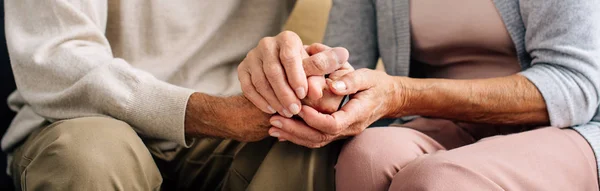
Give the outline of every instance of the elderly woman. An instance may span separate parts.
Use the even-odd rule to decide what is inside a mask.
[[[306,87],[320,87],[321,80],[301,80],[303,73],[291,62],[280,67],[263,67],[266,77],[279,77],[280,81],[269,79],[270,87],[245,94],[259,107],[283,114],[271,117],[270,135],[309,147],[321,147],[334,140],[359,134],[347,143],[342,150],[336,166],[336,185],[338,190],[598,190],[598,161],[594,155],[600,151],[600,118],[598,110],[600,90],[600,1],[526,0],[483,1],[471,0],[454,1],[424,0],[334,0],[327,32],[325,45],[346,47],[351,55],[349,61],[355,68],[370,68],[353,71],[349,67],[330,74],[326,89],[338,95],[352,95],[349,102],[332,114],[322,113],[312,107],[304,106],[298,111],[296,107],[300,97],[304,99]],[[381,118],[395,119],[394,127],[363,129]],[[373,70],[379,57],[384,62],[386,73]],[[281,51],[281,62],[294,59],[293,53]],[[288,118],[296,112],[303,120]],[[272,75],[278,71],[286,75]]]

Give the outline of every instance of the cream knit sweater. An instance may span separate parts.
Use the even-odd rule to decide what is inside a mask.
[[[7,43],[18,89],[9,98],[10,107],[18,113],[7,133],[2,140],[2,150],[9,151],[35,129],[58,120],[90,116],[107,116],[128,122],[142,136],[171,141],[185,145],[184,124],[185,109],[189,95],[195,91],[216,95],[228,95],[240,93],[236,67],[246,54],[262,37],[275,35],[280,31],[295,1],[269,0],[180,0],[176,1],[150,0],[5,0],[5,10]]]

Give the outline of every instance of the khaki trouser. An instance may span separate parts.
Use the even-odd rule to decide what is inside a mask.
[[[31,134],[23,144],[15,150],[12,164],[10,168],[17,189],[28,190],[238,190],[334,190],[334,167],[341,143],[337,142],[320,149],[309,149],[284,142],[277,142],[274,138],[252,143],[241,143],[236,141],[210,138],[197,139],[190,149],[179,147],[172,151],[162,152],[152,140],[142,140],[129,125],[121,121],[109,118],[89,117],[56,122]]]

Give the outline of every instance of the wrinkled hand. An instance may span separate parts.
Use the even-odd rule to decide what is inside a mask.
[[[319,148],[335,140],[361,133],[364,129],[377,120],[389,114],[393,110],[398,108],[399,104],[403,104],[402,98],[398,96],[397,92],[401,90],[401,84],[397,84],[392,77],[383,72],[366,69],[360,69],[352,72],[342,71],[333,73],[329,76],[332,80],[327,80],[327,84],[335,95],[347,95],[354,94],[349,102],[338,111],[331,114],[323,114],[308,106],[304,106],[299,114],[303,121],[294,119],[290,119],[275,115],[270,119],[270,123],[274,126],[269,129],[269,134],[282,140],[287,140],[297,144],[312,148]]]
[[[309,89],[307,76],[321,76],[337,70],[348,60],[348,51],[343,48],[330,48],[319,44],[310,46],[305,49],[299,37],[294,33],[289,31],[285,31],[274,37],[267,37],[262,39],[259,43],[257,47],[250,51],[238,68],[238,75],[244,95],[247,98],[262,111],[271,114],[277,113],[288,118],[300,112],[301,108],[301,100],[307,96]]]
[[[191,95],[186,108],[185,123],[185,131],[187,136],[194,137],[220,137],[233,139],[244,142],[248,142],[257,141],[269,136],[268,131],[270,127],[269,121],[270,115],[263,112],[258,109],[242,95],[227,97],[212,96],[200,93],[195,93]],[[230,116],[237,116],[233,118]]]
[[[308,80],[309,88],[308,96],[302,100],[302,103],[312,108],[321,113],[331,114],[338,110],[343,97],[342,95],[337,95],[332,92],[330,88],[327,84],[324,76],[311,76],[306,80]],[[350,72],[354,71],[354,69],[347,61],[343,66],[331,75],[335,75],[340,76]]]

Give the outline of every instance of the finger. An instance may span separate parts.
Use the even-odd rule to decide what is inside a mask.
[[[287,117],[291,117],[295,114],[300,113],[300,100],[296,96],[288,84],[285,77],[283,69],[281,65],[277,63],[273,63],[269,64],[265,64],[263,65],[266,77],[280,103],[284,106],[284,112],[288,112],[284,115]]]
[[[313,55],[308,58],[303,59],[303,67],[305,71],[307,76],[319,75],[323,75],[331,73],[341,68],[344,63],[348,61],[349,54],[347,50],[343,48],[333,48],[318,53]]]
[[[281,115],[286,116],[291,116],[291,113],[284,108],[277,98],[274,92],[264,74],[262,68],[258,67],[253,67],[255,68],[248,68],[250,69],[252,85],[254,86],[256,91],[263,97],[268,104],[270,106],[275,110]]]
[[[314,43],[309,46],[306,46],[305,49],[307,51],[308,55],[313,55],[329,49],[331,49],[331,47],[325,45],[320,43]]]
[[[345,75],[349,73],[354,71],[354,68],[347,62],[345,62],[340,69],[337,70],[330,74],[329,74],[328,78],[334,80],[336,80]]]
[[[262,111],[269,114],[273,114],[277,112],[268,104],[268,103],[256,90],[256,89],[252,83],[252,81],[250,75],[247,71],[238,71],[238,76],[244,96],[249,100],[258,108]]]
[[[290,117],[299,112],[300,108],[300,101],[290,87],[287,81],[287,77],[285,76],[285,72],[282,66],[279,61],[279,55],[277,49],[276,42],[274,42],[274,39],[266,40],[262,39],[260,43],[264,43],[258,46],[261,47],[261,56],[263,64],[262,70],[275,96],[277,101],[283,108],[280,112],[283,116]],[[270,100],[268,96],[263,95],[264,98],[273,106],[272,100]]]
[[[311,76],[307,78],[308,84],[308,96],[307,98],[311,100],[316,100],[322,98],[324,89],[328,88],[328,86],[325,80],[324,76]]]
[[[320,148],[327,144],[328,143],[315,143],[298,137],[290,133],[283,131],[280,130],[274,127],[272,127],[269,131],[270,136],[276,137],[274,136],[283,137],[278,140],[283,141],[288,141],[293,143],[297,145],[303,146],[309,148]]]
[[[346,125],[348,122],[341,121],[337,119],[332,115],[324,114],[319,112],[313,108],[308,106],[303,106],[302,110],[299,115],[304,121],[307,125],[326,134],[334,135],[338,134],[348,127]]]
[[[361,69],[351,72],[347,73],[343,76],[339,77],[335,80],[327,80],[328,86],[330,87],[331,91],[338,95],[347,95],[356,93],[356,92],[368,89],[374,86],[377,80],[386,75],[385,73],[372,70],[368,69]]]
[[[300,38],[296,33],[289,31],[285,31],[276,36],[279,49],[279,59],[285,70],[286,77],[289,84],[291,88],[293,88],[294,92],[299,99],[302,99],[306,96],[308,87],[305,73],[302,64],[302,58],[304,50],[302,42]]]
[[[289,119],[278,116],[273,116],[270,121],[274,128],[269,130],[270,135],[273,136],[272,132],[279,132],[279,138],[288,140],[297,144],[303,145],[309,147],[314,147],[319,145],[323,145],[333,139],[333,136],[324,134],[310,127],[301,121],[293,119]]]

